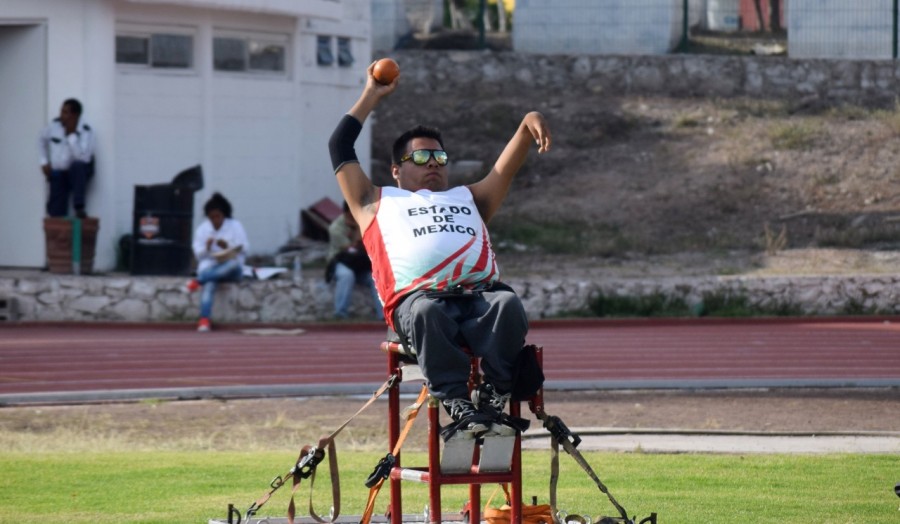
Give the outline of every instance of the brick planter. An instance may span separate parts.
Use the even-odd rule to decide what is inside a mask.
[[[76,220],[65,218],[44,218],[44,227],[46,242],[46,251],[50,273],[65,274],[73,274],[73,226]],[[95,254],[96,235],[99,228],[99,219],[89,217],[81,220],[81,245],[80,274],[92,274]]]

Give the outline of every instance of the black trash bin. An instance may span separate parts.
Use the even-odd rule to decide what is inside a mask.
[[[191,250],[194,192],[202,188],[202,171],[199,165],[178,174],[171,184],[162,184],[142,186],[135,186],[132,245],[131,250],[131,275],[190,275],[192,251]]]

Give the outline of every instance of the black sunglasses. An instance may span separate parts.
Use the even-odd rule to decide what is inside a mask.
[[[429,160],[433,157],[438,165],[443,166],[448,163],[448,156],[446,152],[442,150],[418,149],[406,154],[400,158],[400,164],[411,159],[415,165],[421,166],[427,164]]]

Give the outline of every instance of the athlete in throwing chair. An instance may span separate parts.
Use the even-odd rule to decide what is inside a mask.
[[[501,414],[512,389],[516,361],[525,341],[528,325],[523,305],[513,289],[502,283],[486,225],[498,210],[533,144],[541,154],[550,150],[551,136],[547,122],[538,111],[526,114],[487,176],[470,185],[448,188],[448,156],[438,130],[420,125],[402,134],[393,145],[391,170],[398,187],[375,187],[360,166],[353,147],[365,121],[377,105],[398,88],[399,77],[388,85],[379,84],[373,77],[373,64],[368,67],[366,85],[357,101],[338,124],[328,144],[338,184],[363,234],[363,242],[372,261],[373,275],[388,325],[414,348],[431,395],[439,399],[454,422],[445,431],[445,439],[460,430],[480,436],[496,433],[506,434],[510,428],[501,423]],[[484,382],[470,395],[467,388],[471,357],[460,348],[465,344],[481,361]]]

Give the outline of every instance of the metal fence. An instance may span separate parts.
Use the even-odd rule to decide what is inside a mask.
[[[898,59],[898,0],[372,0],[374,29],[373,43],[376,50],[396,48],[490,49],[553,54],[647,54],[688,53],[784,55],[800,58]]]

